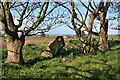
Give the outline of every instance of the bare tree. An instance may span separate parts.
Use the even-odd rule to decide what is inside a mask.
[[[90,1],[89,4],[90,2],[90,6],[92,10],[93,11],[89,10],[91,13],[92,15],[93,13],[95,17],[96,15],[96,17],[100,22],[100,32],[95,34],[93,34],[99,36],[100,40],[99,45],[101,46],[97,47],[102,51],[104,51],[108,49],[109,48],[107,42],[107,34],[108,30],[107,32],[108,28],[108,20],[106,18],[107,12],[110,5],[110,0],[108,0],[105,2],[104,2],[101,0],[101,3],[100,1],[99,6],[95,6],[97,5],[93,2],[95,7],[94,9],[93,6]],[[84,7],[85,7],[85,4],[82,2],[81,2]]]
[[[104,51],[110,48],[109,47],[109,46],[107,42],[107,38],[108,26],[108,21],[118,19],[116,18],[120,19],[119,18],[117,15],[119,14],[119,9],[118,11],[119,7],[119,2],[111,2],[111,0],[107,0],[106,2],[102,0],[101,0],[99,4],[101,5],[97,6],[94,1],[92,5],[89,1],[90,5],[90,6],[92,10],[93,11],[97,10],[98,7],[99,9],[99,11],[97,15],[97,18],[100,22],[100,32],[95,34],[93,34],[99,36],[99,45],[98,49],[102,51]],[[109,11],[109,13],[114,13],[111,18],[109,15],[108,20],[106,17]],[[119,25],[118,27],[117,26],[115,27],[110,28],[112,29],[119,30]],[[81,2],[83,6],[87,9],[84,3]],[[112,25],[115,23],[112,23],[114,22],[110,23]],[[89,11],[91,12],[90,8]],[[96,7],[93,7],[94,6]]]
[[[6,63],[18,63],[23,64],[24,62],[22,55],[22,48],[25,42],[25,37],[32,31],[36,30],[37,28],[39,29],[37,30],[41,31],[46,30],[50,30],[50,27],[52,26],[46,26],[45,28],[41,28],[44,26],[39,26],[41,24],[43,24],[43,21],[45,21],[49,15],[49,14],[53,12],[53,11],[58,5],[55,4],[55,5],[51,2],[0,2],[1,6],[0,11],[1,13],[0,14],[2,15],[0,19],[2,25],[2,29],[4,32],[6,39],[8,54],[7,58],[5,62]],[[21,30],[21,26],[26,22],[27,25],[22,29]],[[18,24],[15,24],[15,23],[14,19],[17,18]],[[21,33],[20,37],[19,34],[17,33]],[[38,26],[40,27],[38,28]]]
[[[109,28],[115,30],[120,30],[120,10],[119,12],[120,8],[120,2],[119,1],[117,2],[112,2],[112,4],[110,6],[109,12],[110,14],[108,20],[111,22]],[[113,15],[114,14],[114,16],[110,16]],[[118,25],[117,23],[118,20]]]
[[[89,24],[88,28],[85,22],[87,20],[88,12],[90,9],[89,10],[90,2],[88,6],[86,6],[87,8],[87,10],[84,16],[83,15],[79,9],[72,0],[70,3],[72,8],[72,10],[68,7],[67,7],[61,3],[57,3],[59,2],[56,3],[60,5],[65,8],[66,8],[71,15],[71,21],[73,28],[69,26],[71,29],[75,30],[76,34],[78,35],[79,39],[83,44],[83,50],[84,54],[89,54],[91,52],[91,48],[90,44],[91,40],[91,33],[94,33],[95,35],[95,32],[92,32],[92,28],[93,22],[96,16],[97,12],[95,13],[90,14],[89,23]],[[86,30],[83,30],[88,32],[87,39],[83,37],[81,33],[82,33],[84,32],[80,29],[83,28]],[[77,10],[78,13],[76,13]],[[80,15],[80,19],[79,17]]]
[[[87,4],[87,5],[83,2],[80,0],[79,1],[78,5],[81,5],[79,6],[76,5],[78,4],[73,1],[69,2],[67,2],[71,5],[68,7],[59,2],[55,2],[58,4],[67,9],[68,11],[71,15],[71,21],[73,28],[70,28],[75,30],[77,35],[78,35],[79,39],[83,44],[83,50],[84,54],[90,54],[93,49],[92,45],[91,44],[91,40],[92,34],[98,36],[99,36],[100,40],[99,45],[101,46],[102,44],[102,47],[99,47],[99,49],[103,51],[107,49],[108,49],[107,40],[107,36],[108,22],[106,18],[107,12],[110,5],[110,0],[108,0],[105,2],[101,1],[99,4],[98,2],[96,6],[96,3],[94,1],[90,0],[89,1]],[[100,31],[99,33],[95,32],[93,32],[93,24],[95,19],[98,19],[100,22]],[[88,33],[86,38],[83,38],[81,34],[82,30],[81,28],[84,28],[84,31],[87,31]],[[86,10],[86,13],[84,14],[80,11],[80,7],[82,8],[83,6]],[[89,14],[89,18],[88,22],[89,21],[88,25],[87,26],[87,21],[86,21],[88,16]],[[105,47],[106,45],[107,47]]]

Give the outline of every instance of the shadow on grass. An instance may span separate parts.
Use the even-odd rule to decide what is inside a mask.
[[[53,57],[61,57],[59,56],[64,57],[69,57],[67,56],[74,58],[75,56],[79,56],[82,52],[82,51],[75,48],[67,48],[67,50],[63,48],[61,52],[55,56]]]
[[[109,47],[114,47],[112,46],[119,45],[120,43],[120,41],[114,40],[115,41],[109,40],[108,43],[109,43]]]
[[[37,45],[36,47],[36,44],[26,44],[33,50],[40,49]]]
[[[109,80],[114,80],[115,76],[113,75],[111,75],[108,73],[109,71],[110,70],[102,71],[100,69],[86,70],[80,70],[72,66],[65,66],[67,71],[69,68],[76,70],[75,71],[75,75],[78,75],[86,79],[95,80],[93,79],[98,80],[102,80],[99,78],[102,78],[100,77],[104,75],[104,76],[107,80],[111,79]],[[85,73],[86,75],[86,73],[91,74],[91,77],[86,77]],[[112,69],[111,65],[110,68],[111,69]],[[74,73],[70,73],[73,74],[74,74]],[[108,64],[107,66],[109,66]],[[105,63],[105,65],[106,65],[106,64]],[[82,75],[83,74],[85,75]]]
[[[71,57],[74,58],[76,56],[81,55],[83,53],[81,49],[80,48],[82,46],[80,46],[76,44],[75,45],[79,48],[72,47],[69,47],[68,49],[68,46],[66,51],[65,47],[63,48],[61,52],[57,55],[52,58],[58,57],[61,57],[59,56],[64,57],[69,57],[69,55],[71,59]],[[30,66],[32,66],[38,62],[45,60],[49,60],[52,59],[48,57],[44,57],[41,56],[37,57],[31,60],[31,59],[24,64],[29,67]],[[109,45],[110,48],[116,45],[120,42],[120,41],[109,41],[110,44]],[[95,49],[94,53],[96,53],[98,51],[98,47],[97,49],[98,45],[95,45],[94,48],[95,48],[94,51]],[[109,50],[103,51],[105,52],[103,52],[99,50],[99,52],[103,53],[103,54],[107,51]],[[113,50],[111,51],[119,50],[120,48],[116,48],[118,49],[112,49]],[[30,44],[27,46],[35,46],[34,44]],[[75,44],[73,42],[72,43],[70,42],[71,44]],[[36,46],[35,48],[33,47],[34,49],[32,50],[35,50]],[[110,50],[112,50],[110,49],[108,49]]]
[[[79,46],[78,43],[78,41],[74,40],[69,41],[70,44],[67,46],[67,50],[66,51],[65,46],[60,53],[57,55],[53,57],[61,57],[59,56],[63,57],[66,57],[67,55],[67,57],[72,53],[71,57],[72,56],[73,57],[81,55],[84,55],[80,44]],[[97,51],[98,51],[104,54],[105,52],[109,50],[112,51],[119,50],[120,48],[115,49],[111,49],[111,48],[112,47],[119,44],[120,42],[120,41],[114,40],[116,41],[108,41],[109,45],[109,47],[110,49],[109,49],[105,51],[104,52],[99,50],[98,48],[99,46],[97,41],[96,44],[93,44],[94,50],[91,54],[93,55],[97,55]],[[72,48],[68,46],[71,46],[71,43],[73,45],[74,44],[75,45],[74,48],[72,45]],[[75,43],[74,42],[74,41],[77,42],[77,44]],[[78,48],[75,48],[75,46],[76,46]]]
[[[28,60],[30,61],[25,62],[25,64],[27,67],[31,67],[32,66],[38,62],[46,60],[50,60],[52,58],[47,57],[49,58],[40,56],[33,59]]]
[[[39,51],[43,52],[45,49],[41,47],[42,48],[39,47],[35,44],[27,44],[28,47],[24,50],[28,51],[28,53],[26,52],[23,54],[26,56],[30,55],[35,56],[37,56],[35,58],[31,59],[30,59],[26,62],[23,64],[26,65],[27,67],[31,67],[38,62],[45,60],[49,60],[51,59],[46,57],[40,56],[41,55],[35,52]],[[30,51],[26,49],[28,49],[29,46],[31,49]]]
[[[107,52],[105,51],[115,51],[120,49],[120,48],[115,49],[111,49],[112,47],[116,45],[120,45],[120,41],[114,40],[115,41],[109,40],[108,41],[109,49],[104,51],[101,51],[98,49],[99,45],[98,44],[94,45],[94,53],[96,54],[97,51],[101,52],[103,54]]]
[[[75,70],[76,70],[75,75],[78,75],[82,77],[83,78],[92,80],[96,79],[99,80],[98,76],[101,75],[102,75],[103,72],[99,70],[95,69],[96,70],[80,70],[72,66],[65,66],[66,68],[66,70],[70,68],[71,68]],[[92,77],[87,77],[84,75],[81,74],[83,73],[87,73],[92,74]],[[72,74],[73,74],[73,73],[72,72]]]

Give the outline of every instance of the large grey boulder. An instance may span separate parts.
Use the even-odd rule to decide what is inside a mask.
[[[64,45],[65,45],[64,40],[62,36],[59,36],[50,44],[49,48],[46,49],[41,55],[41,56],[52,57],[60,53],[60,52]]]

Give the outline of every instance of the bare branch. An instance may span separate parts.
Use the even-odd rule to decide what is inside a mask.
[[[83,43],[85,43],[85,42],[81,35],[81,31],[77,28],[75,24],[74,19],[75,18],[79,21],[80,21],[81,24],[81,21],[77,18],[76,18],[75,13],[76,15],[74,8],[74,2],[71,2],[72,10],[72,17],[71,22],[74,29],[78,36],[80,41]]]
[[[35,29],[35,27],[36,29],[38,25],[44,20],[45,16],[46,13],[48,8],[49,2],[45,2],[40,10],[39,16],[38,17],[35,23],[26,31],[25,35],[27,35],[30,31]],[[45,10],[43,11],[43,7],[46,3]],[[43,12],[41,17],[40,17],[42,10]]]
[[[84,25],[81,27],[84,27],[86,31],[89,31],[85,23],[80,21],[77,17],[76,20],[80,23]]]
[[[22,5],[23,9],[24,8],[26,7],[21,3],[23,2],[17,2],[21,5]]]
[[[41,21],[43,21],[45,17],[45,15],[47,11],[49,3],[50,2],[46,2],[46,6],[44,11],[43,12],[42,16],[41,17]]]
[[[88,6],[87,10],[84,21],[85,22],[88,14],[88,10],[91,3],[89,3]]]
[[[39,13],[38,20],[40,18],[41,14],[46,3],[44,2],[41,8],[40,7],[40,11]]]
[[[100,10],[102,6],[103,4],[104,6],[104,2],[100,2],[99,5],[95,11],[95,13],[98,13]]]
[[[24,20],[23,17],[24,16],[29,3],[28,1],[26,7],[20,2],[19,2],[23,7],[24,8],[22,14],[20,14],[20,18],[19,23],[17,26],[16,24],[17,28],[21,27],[23,20]]]
[[[54,2],[60,5],[68,10],[71,15],[72,13],[69,8],[58,2]]]
[[[8,8],[12,8],[14,6],[16,2],[15,2]]]
[[[17,11],[20,16],[21,14],[20,13],[17,9],[12,9],[16,11]]]
[[[94,35],[99,36],[99,33],[91,31],[91,33],[89,30],[90,33]]]
[[[92,11],[80,0],[78,1],[87,9],[91,12],[94,12]]]
[[[120,27],[114,27],[110,29],[116,30],[120,30]]]
[[[95,7],[96,9],[97,7],[94,1],[93,2],[93,3]]]
[[[21,4],[17,5],[15,5],[9,8],[13,8],[21,6]],[[26,2],[23,4],[22,5],[26,4]]]
[[[110,5],[110,0],[107,0],[105,7],[105,12],[106,14]]]
[[[92,7],[93,11],[95,10],[92,5],[91,2],[92,1],[89,2],[91,9]]]
[[[76,9],[80,15],[82,19],[83,22],[83,17],[81,13],[77,7],[75,6]]]
[[[97,32],[98,32],[95,26],[93,26]]]
[[[74,24],[80,27],[79,29],[81,29],[83,26],[77,23]]]
[[[45,17],[50,14],[57,6],[56,4],[55,6],[52,10],[48,12],[48,14],[47,13]]]
[[[71,27],[69,23],[62,21],[60,22],[62,23],[69,27],[69,28],[73,30],[75,29]]]
[[[71,2],[72,10],[72,17],[71,22],[73,26],[73,27],[77,34],[79,34],[79,32],[75,24],[74,19],[76,17],[75,14],[74,6],[74,2]],[[79,19],[78,18],[78,20],[79,20]]]

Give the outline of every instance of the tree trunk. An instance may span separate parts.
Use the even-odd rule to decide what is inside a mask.
[[[7,58],[5,62],[6,63],[18,63],[23,64],[24,63],[22,55],[22,48],[24,44],[25,38],[26,37],[22,34],[20,38],[18,34],[18,28],[20,27],[14,24],[14,20],[11,11],[10,13],[9,3],[7,2],[3,2],[2,5],[3,9],[1,11],[2,15],[2,19],[1,24],[2,24],[2,28],[4,32],[6,40],[8,53]]]
[[[90,15],[89,22],[89,31],[91,32],[88,32],[87,39],[85,42],[87,44],[83,44],[83,50],[85,55],[90,54],[91,54],[92,49],[91,46],[91,41],[92,33],[91,35],[92,29],[92,28],[95,17],[96,14],[95,13],[91,13]]]
[[[23,41],[18,39],[14,39],[11,37],[6,37],[7,47],[8,53],[7,58],[5,62],[6,63],[18,63],[23,64],[24,62],[22,55],[22,48],[24,44],[24,39]]]
[[[108,25],[108,20],[105,21],[106,14],[103,12],[100,14],[100,27],[99,40],[99,45],[98,49],[102,51],[104,51],[108,49],[109,49],[108,42],[107,44],[107,39]]]

